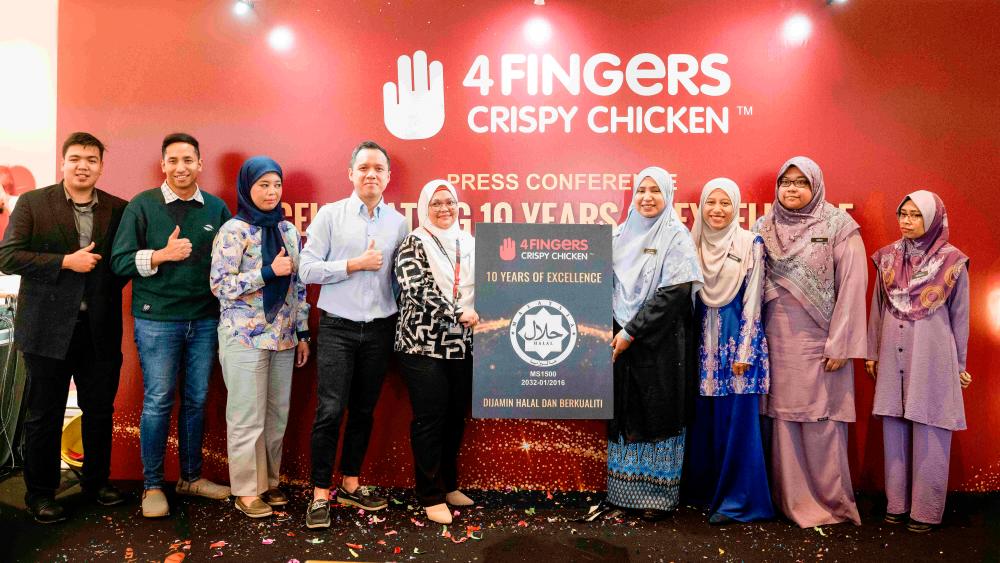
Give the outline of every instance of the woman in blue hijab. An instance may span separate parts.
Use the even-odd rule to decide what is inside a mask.
[[[614,366],[614,416],[609,429],[608,460],[608,504],[638,512],[645,520],[657,520],[675,508],[678,502],[686,425],[697,388],[697,332],[693,312],[693,297],[703,283],[697,255],[689,232],[682,224],[673,207],[674,183],[668,171],[650,166],[636,175],[632,204],[626,220],[613,235],[613,294],[614,336],[611,343]]]
[[[285,505],[289,500],[278,487],[283,438],[287,421],[293,367],[303,366],[309,357],[308,307],[305,285],[297,275],[300,245],[299,233],[290,222],[284,220],[281,202],[283,171],[276,161],[264,156],[249,158],[242,166],[237,179],[238,213],[221,227],[213,245],[210,280],[212,291],[220,300],[219,354],[228,395],[226,413],[230,480],[236,508],[253,519],[272,515],[272,507]]]

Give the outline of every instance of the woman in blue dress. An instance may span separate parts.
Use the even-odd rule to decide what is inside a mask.
[[[705,282],[697,295],[696,318],[701,322],[699,395],[696,400],[694,421],[688,430],[688,453],[684,494],[688,502],[710,508],[710,523],[717,525],[773,518],[774,512],[770,497],[759,420],[759,397],[768,392],[769,382],[768,350],[761,319],[765,253],[763,238],[739,226],[740,191],[735,182],[726,178],[717,178],[704,185],[692,232]]]

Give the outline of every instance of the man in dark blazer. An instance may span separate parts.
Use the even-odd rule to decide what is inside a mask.
[[[93,134],[73,132],[62,146],[62,183],[27,192],[18,201],[0,247],[0,271],[21,276],[15,319],[15,343],[24,355],[28,377],[26,396],[27,414],[24,427],[26,504],[37,522],[54,523],[65,519],[64,509],[53,496],[60,483],[60,438],[71,377],[75,380],[79,405],[83,412],[82,435],[85,455],[81,483],[84,492],[103,506],[123,503],[121,492],[109,484],[113,411],[122,360],[122,290],[128,279],[113,275],[109,263],[112,245],[127,202],[95,187],[102,170],[104,146]]]

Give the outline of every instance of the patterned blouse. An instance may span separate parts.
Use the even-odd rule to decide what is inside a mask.
[[[400,313],[394,350],[405,353],[418,354],[441,359],[462,359],[472,354],[472,330],[456,323],[461,310],[456,311],[451,301],[440,290],[434,280],[422,241],[412,233],[406,237],[399,248],[395,264],[395,273],[402,290],[400,298]],[[449,325],[459,327],[461,332],[453,333],[448,330]]]
[[[766,252],[763,237],[757,236],[753,243],[753,263],[747,273],[740,290],[730,303],[718,308],[705,306],[699,297],[697,301],[697,311],[702,324],[702,338],[699,348],[700,370],[700,395],[705,396],[724,396],[732,394],[767,394],[770,384],[768,349],[761,318]],[[746,363],[751,366],[741,375],[735,375],[732,371],[732,362]]]
[[[285,350],[295,347],[299,338],[308,336],[308,322],[309,306],[306,300],[306,286],[295,272],[284,303],[271,324],[266,322],[263,300],[263,292],[261,228],[232,217],[220,228],[213,245],[210,279],[211,291],[219,298],[221,308],[220,327],[229,331],[240,342],[249,348],[269,350]],[[290,222],[282,221],[279,226],[286,250],[297,270],[299,262],[300,240],[298,232]]]

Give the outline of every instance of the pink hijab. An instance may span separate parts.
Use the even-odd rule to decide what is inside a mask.
[[[906,200],[912,201],[920,211],[926,227],[925,233],[916,239],[903,238],[879,250],[871,256],[879,275],[879,286],[892,314],[898,318],[906,320],[919,320],[931,314],[947,301],[959,277],[969,261],[968,257],[948,242],[949,230],[946,209],[940,197],[930,191],[920,190],[907,195],[897,207],[897,216]]]
[[[857,222],[844,211],[825,201],[825,185],[819,164],[806,157],[798,156],[787,160],[780,168],[776,178],[774,203],[770,211],[758,221],[754,228],[764,239],[768,257],[767,262],[768,271],[764,286],[764,301],[768,302],[779,296],[779,286],[791,293],[821,327],[829,328],[836,299],[833,248],[860,227]],[[801,209],[789,210],[782,205],[778,196],[780,179],[791,166],[796,166],[809,181],[812,189],[812,200]]]

